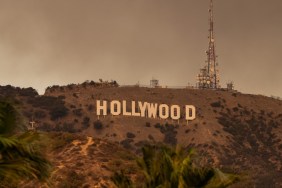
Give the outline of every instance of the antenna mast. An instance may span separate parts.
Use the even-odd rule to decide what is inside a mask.
[[[206,65],[204,68],[200,69],[200,74],[198,74],[198,88],[203,88],[216,89],[220,88],[219,82],[218,69],[217,57],[215,53],[215,47],[214,28],[214,24],[213,5],[213,0],[210,0],[209,17],[209,46],[207,52],[206,50],[207,58]]]

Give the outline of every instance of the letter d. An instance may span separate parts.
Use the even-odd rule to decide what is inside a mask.
[[[192,120],[194,120],[196,117],[196,110],[195,106],[191,105],[187,105],[185,106],[186,110],[185,109],[186,113],[186,119],[187,121]]]

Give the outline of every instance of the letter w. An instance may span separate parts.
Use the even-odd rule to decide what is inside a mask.
[[[152,104],[154,103],[149,103],[147,104],[148,110],[148,117],[151,118],[151,117],[156,118],[157,112],[157,108],[158,104],[156,103]]]

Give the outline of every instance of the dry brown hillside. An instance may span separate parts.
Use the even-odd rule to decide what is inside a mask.
[[[131,87],[121,87],[109,84],[105,86],[85,83],[81,85],[57,86],[48,88],[43,96],[38,95],[30,90],[18,90],[0,87],[0,95],[11,95],[12,90],[21,105],[25,116],[36,121],[39,130],[48,131],[62,131],[81,135],[82,139],[72,143],[64,148],[58,155],[61,159],[56,159],[57,170],[62,172],[69,162],[77,164],[77,159],[64,160],[74,152],[80,152],[82,158],[89,147],[96,147],[88,139],[99,139],[103,143],[113,144],[112,148],[113,152],[118,152],[122,147],[138,154],[142,146],[147,143],[164,143],[172,145],[180,144],[184,147],[193,147],[197,149],[203,163],[208,163],[225,170],[247,175],[249,185],[260,187],[282,187],[282,101],[259,95],[253,95],[217,90],[179,89]],[[185,120],[165,120],[140,117],[116,116],[100,116],[99,121],[96,113],[96,100],[110,100],[143,101],[161,104],[176,104],[181,106],[191,104],[196,106],[196,118],[187,125]],[[88,159],[82,160],[84,165],[93,165],[87,154]],[[96,178],[109,177],[109,172]],[[86,149],[82,149],[85,142],[89,144]],[[81,150],[73,149],[79,145]],[[70,168],[74,170],[81,165]],[[107,154],[103,155],[107,159]],[[93,157],[97,156],[98,151]]]

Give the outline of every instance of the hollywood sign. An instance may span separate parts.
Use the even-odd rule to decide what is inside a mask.
[[[101,101],[102,100],[97,100],[96,103],[96,112],[98,116],[103,115],[105,116],[108,115],[108,104],[110,108],[109,113],[114,116],[124,115],[125,116],[132,116],[141,117],[156,118],[165,119],[163,120],[170,118],[174,120],[179,120],[181,117],[181,107],[178,105],[172,105],[152,103],[137,101],[131,101],[131,108],[127,108],[128,105],[126,100],[119,101],[117,100],[111,100],[113,101],[109,102],[105,100]],[[184,116],[187,121],[187,122],[195,119],[196,117],[196,110],[195,106],[191,105],[185,105],[185,114]]]

